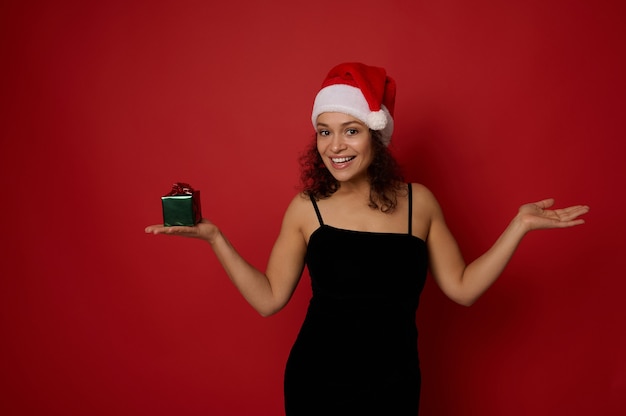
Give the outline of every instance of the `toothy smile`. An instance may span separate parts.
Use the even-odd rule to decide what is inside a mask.
[[[352,156],[350,157],[332,158],[331,159],[332,162],[337,164],[341,163],[345,163],[350,161],[354,159],[355,157],[356,156]]]

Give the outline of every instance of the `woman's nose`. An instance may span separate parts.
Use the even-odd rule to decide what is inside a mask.
[[[343,140],[339,137],[335,136],[332,141],[331,146],[331,150],[335,153],[337,153],[345,149],[345,144]]]

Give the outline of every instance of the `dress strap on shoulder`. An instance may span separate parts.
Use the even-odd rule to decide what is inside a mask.
[[[412,235],[412,184],[408,182],[408,231],[409,235]]]
[[[317,204],[314,196],[313,195],[309,195],[317,216],[320,226],[323,226],[324,224],[322,217]]]

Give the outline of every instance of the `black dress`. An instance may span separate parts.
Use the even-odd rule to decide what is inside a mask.
[[[409,203],[409,230],[408,234],[360,232],[335,228],[324,224],[316,203],[312,200],[321,226],[311,235],[306,256],[306,261],[311,279],[313,295],[303,324],[287,361],[284,387],[286,416],[374,415],[417,416],[419,406],[420,378],[415,317],[420,295],[425,282],[427,269],[427,253],[425,241],[411,235],[411,203]]]

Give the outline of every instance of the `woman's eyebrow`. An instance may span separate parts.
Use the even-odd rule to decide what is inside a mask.
[[[358,121],[354,120],[350,121],[348,121],[340,124],[340,127],[344,127],[353,124],[355,124],[360,126],[364,126],[364,124]],[[318,122],[316,125],[320,127],[329,127],[329,125],[325,123]]]

